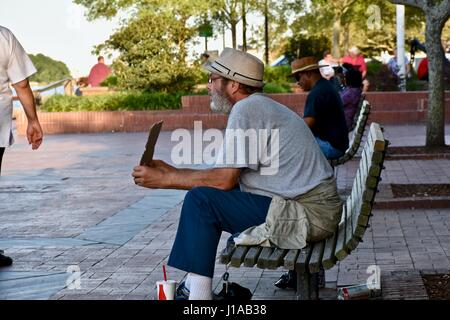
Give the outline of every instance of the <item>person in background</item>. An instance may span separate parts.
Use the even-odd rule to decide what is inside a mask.
[[[13,110],[12,99],[13,95],[9,85],[11,83],[17,94],[25,112],[28,123],[26,134],[29,143],[34,151],[39,148],[43,139],[43,132],[37,116],[35,101],[33,93],[30,87],[28,78],[37,71],[25,51],[12,32],[7,28],[0,26],[0,175],[2,159],[6,148],[12,145],[14,141],[12,131],[12,114]],[[12,264],[12,259],[4,255],[3,250],[0,250],[0,267],[8,266]]]
[[[358,69],[361,72],[363,80],[363,92],[367,92],[369,88],[370,83],[369,82],[366,78],[367,70],[367,68],[364,57],[360,54],[359,50],[355,45],[348,50],[348,55],[342,58],[340,61],[341,65],[346,63],[351,65]]]
[[[320,71],[322,77],[329,81],[334,85],[339,93],[342,89],[339,79],[336,76],[336,71],[337,71],[339,67],[338,60],[334,59],[330,52],[329,51],[325,51],[323,57],[323,59],[319,61]]]
[[[356,68],[362,73],[362,77],[365,78],[367,72],[367,68],[364,57],[359,53],[359,49],[355,46],[354,46],[348,50],[348,55],[342,58],[340,62],[341,62],[341,64],[347,63],[352,65]]]
[[[109,68],[104,62],[104,57],[99,55],[98,59],[98,63],[92,67],[90,73],[88,77],[88,82],[90,86],[94,87],[98,86],[109,76],[111,72]]]
[[[348,130],[351,131],[353,127],[354,120],[357,113],[362,93],[362,75],[360,71],[354,68],[349,68],[345,73],[345,82],[346,86],[344,90],[340,94],[342,101],[343,101],[345,118]]]
[[[399,76],[400,68],[397,62],[397,48],[396,48],[390,53],[394,56],[388,61],[387,65],[394,76],[398,78]],[[404,59],[404,61],[406,73],[406,78],[410,78],[411,74],[411,67],[409,61],[409,60],[405,54]]]

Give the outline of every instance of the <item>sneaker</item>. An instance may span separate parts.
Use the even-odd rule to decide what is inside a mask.
[[[190,292],[188,288],[185,285],[185,281],[184,281],[180,283],[180,284],[177,288],[175,294],[175,300],[189,300],[189,296]]]
[[[290,271],[283,273],[279,279],[273,284],[277,287],[281,289],[296,289],[297,276],[295,271],[291,270]]]
[[[13,261],[10,257],[6,256],[1,253],[0,254],[0,267],[6,267],[12,265]]]

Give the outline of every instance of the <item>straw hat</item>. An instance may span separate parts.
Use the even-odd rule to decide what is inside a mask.
[[[264,72],[264,65],[262,61],[250,54],[231,48],[225,48],[219,57],[209,64],[203,65],[203,68],[211,72],[219,75],[225,78],[239,82],[239,83],[254,87],[260,88],[264,86],[263,78]]]
[[[328,67],[330,65],[320,65],[318,64],[318,60],[314,57],[305,57],[298,59],[294,60],[291,64],[292,74],[293,75],[299,72],[303,72],[308,71],[319,69],[324,67]]]

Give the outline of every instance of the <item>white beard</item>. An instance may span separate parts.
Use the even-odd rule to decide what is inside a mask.
[[[220,94],[216,92],[212,92],[214,93],[211,93],[211,98],[210,107],[213,112],[218,113],[228,114],[230,113],[233,106],[233,105],[228,98],[224,95]]]

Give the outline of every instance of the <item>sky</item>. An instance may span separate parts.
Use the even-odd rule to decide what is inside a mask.
[[[101,19],[93,21],[86,21],[84,7],[75,4],[70,0],[0,0],[0,25],[10,29],[28,53],[33,54],[41,53],[57,60],[64,62],[69,68],[73,77],[78,77],[87,75],[90,69],[97,61],[96,56],[91,54],[93,47],[105,41],[119,27],[118,18],[111,20]],[[222,36],[215,39],[208,39],[208,49],[221,51],[223,47]],[[204,38],[198,38],[200,43],[194,48],[194,53],[200,55],[204,50]],[[225,41],[225,46],[231,46],[231,37],[228,31]],[[109,58],[105,57],[107,65],[112,62]],[[243,43],[238,37],[238,44]],[[237,35],[241,34],[239,27]]]

